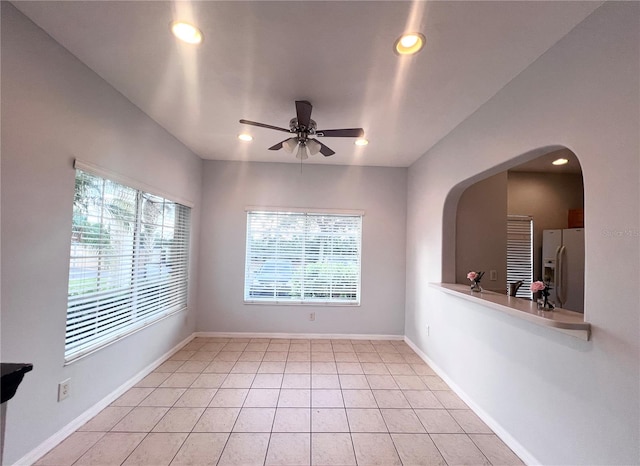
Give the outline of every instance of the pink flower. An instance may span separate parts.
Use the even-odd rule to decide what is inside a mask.
[[[532,292],[535,292],[544,290],[546,287],[546,285],[541,281],[536,281],[531,284],[530,288]]]
[[[467,278],[472,281],[474,281],[478,276],[478,274],[474,271],[472,271],[467,274]]]

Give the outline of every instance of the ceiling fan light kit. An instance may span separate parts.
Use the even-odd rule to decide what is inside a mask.
[[[308,159],[308,154],[305,146],[303,145],[299,145],[298,148],[296,155],[296,158],[301,160],[305,160]]]
[[[321,147],[320,143],[313,139],[308,139],[306,143],[306,147],[311,155],[315,155],[320,151]]]
[[[311,113],[313,108],[310,102],[306,101],[295,101],[296,113],[296,117],[291,119],[289,123],[289,129],[243,119],[239,120],[240,123],[279,131],[287,132],[296,135],[271,146],[268,150],[278,150],[284,148],[287,152],[292,153],[296,146],[298,147],[296,158],[303,160],[307,159],[310,155],[314,155],[320,152],[326,157],[336,153],[317,139],[320,137],[344,137],[363,138],[365,131],[361,128],[317,130],[317,125],[315,121],[311,119]]]
[[[290,138],[282,142],[282,146],[287,152],[292,153],[298,144],[297,138]]]

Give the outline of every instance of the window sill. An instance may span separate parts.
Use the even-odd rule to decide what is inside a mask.
[[[543,311],[538,309],[535,302],[520,298],[512,297],[491,291],[471,292],[469,286],[460,284],[438,283],[430,283],[430,286],[448,294],[456,296],[507,314],[512,316],[587,341],[591,338],[591,324],[584,321],[584,314],[556,307],[553,311]]]
[[[145,329],[161,321],[177,314],[188,310],[188,306],[186,306],[157,315],[140,322],[136,325],[133,325],[125,331],[116,334],[109,338],[106,338],[80,351],[75,352],[70,355],[65,355],[65,359],[64,366],[67,366],[99,351],[104,348],[116,343],[127,337]]]
[[[244,300],[244,305],[256,305],[299,306],[313,306],[346,307],[360,307],[360,302],[336,302],[314,301],[303,301],[281,300],[282,301],[275,300],[271,301],[267,300]]]

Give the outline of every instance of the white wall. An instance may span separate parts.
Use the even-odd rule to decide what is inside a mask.
[[[2,74],[1,78],[2,170],[2,284],[2,362],[31,362],[35,369],[26,375],[15,397],[9,402],[5,450],[5,464],[12,464],[192,333],[195,325],[195,308],[168,318],[64,368],[64,343],[74,176],[73,161],[76,156],[184,199],[200,200],[201,162],[198,158],[21,14],[9,2],[2,2]],[[57,383],[71,377],[71,396],[57,403]],[[198,231],[198,207],[193,212],[193,230]],[[197,259],[197,235],[193,235],[193,258]],[[189,302],[194,303],[195,290],[193,286]]]
[[[512,445],[529,460],[541,464],[636,464],[640,463],[639,322],[640,227],[639,216],[639,110],[640,4],[607,2],[478,110],[409,169],[408,184],[407,301],[405,332],[470,399],[513,439]],[[592,324],[592,339],[587,343],[430,289],[426,283],[452,279],[450,232],[455,220],[455,204],[462,186],[535,157],[530,151],[546,146],[567,146],[579,157],[583,170],[585,191],[586,265],[585,319]]]
[[[197,331],[359,334],[381,334],[402,335],[404,326],[406,200],[406,169],[338,166],[205,161],[203,175],[202,224]],[[247,206],[259,206],[363,210],[361,307],[243,304],[243,296]],[[311,311],[316,312],[316,320],[312,322],[307,319]]]

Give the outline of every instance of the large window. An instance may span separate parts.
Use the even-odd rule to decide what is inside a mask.
[[[77,169],[73,210],[65,351],[66,361],[75,359],[165,316],[186,308],[187,296],[190,208],[165,199]]]
[[[532,294],[530,287],[533,280],[533,217],[525,216],[509,215],[507,219],[507,290],[509,284],[519,281],[524,282],[517,292],[517,297],[532,299]]]
[[[360,301],[360,262],[362,214],[338,214],[249,210],[247,214],[247,235],[244,298],[246,302],[261,302],[343,304],[357,305]]]

